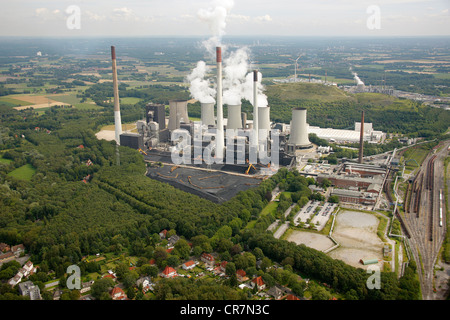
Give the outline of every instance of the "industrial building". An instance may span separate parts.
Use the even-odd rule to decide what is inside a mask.
[[[340,188],[347,188],[352,187],[363,188],[367,188],[373,184],[382,184],[384,178],[378,177],[380,178],[374,178],[366,177],[364,178],[357,175],[348,175],[326,174],[321,173],[317,175],[317,182],[322,183],[326,178],[330,181],[333,186]]]
[[[353,174],[357,173],[358,174],[362,177],[369,177],[386,174],[386,169],[376,165],[366,164],[362,164],[350,162],[344,162],[341,167],[342,168],[338,171],[341,172],[345,172],[349,174]]]
[[[356,143],[360,141],[360,130],[361,122],[355,122],[355,129],[353,130],[338,129],[326,128],[322,128],[314,126],[308,126],[308,134],[314,133],[320,138],[331,142],[344,143]],[[364,123],[364,133],[363,137],[365,142],[374,143],[379,143],[383,141],[386,135],[381,131],[373,130],[372,123]]]
[[[376,203],[377,195],[371,193],[354,190],[340,189],[335,189],[331,192],[331,196],[337,196],[341,202],[342,202],[365,205],[373,205]]]
[[[117,144],[142,151],[145,160],[153,164],[158,163],[167,165],[150,165],[147,169],[147,176],[170,184],[180,189],[203,197],[215,202],[227,201],[238,192],[259,184],[266,175],[276,173],[279,166],[293,166],[301,153],[309,155],[300,157],[304,159],[312,154],[333,152],[330,147],[315,148],[309,140],[309,133],[315,133],[319,138],[339,142],[358,142],[362,136],[364,141],[381,142],[384,134],[380,131],[374,131],[371,123],[356,122],[354,130],[323,129],[309,126],[307,119],[307,108],[292,108],[292,119],[290,124],[272,123],[270,117],[270,106],[258,106],[258,72],[253,70],[253,105],[252,120],[247,120],[247,113],[242,112],[242,104],[224,104],[222,94],[222,54],[220,46],[216,48],[217,73],[216,78],[216,97],[215,102],[200,101],[201,111],[201,125],[189,119],[188,100],[169,100],[168,118],[165,105],[150,103],[146,105],[144,118],[136,123],[137,133],[122,133],[121,128],[115,49],[111,47],[113,65],[115,134]],[[307,174],[316,177],[319,184],[325,179],[330,180],[333,186],[350,190],[335,189],[335,193],[340,199],[354,203],[370,203],[380,190],[385,172],[383,168],[349,162],[344,164],[336,173],[328,172],[329,168],[317,174]],[[189,160],[175,166],[172,155],[182,155],[183,160]],[[277,157],[277,165],[271,166],[263,161]],[[227,107],[227,120],[223,115],[223,107]],[[184,136],[177,136],[173,134],[183,132]],[[214,160],[212,163],[207,161],[206,156]],[[187,144],[180,147],[181,140]]]

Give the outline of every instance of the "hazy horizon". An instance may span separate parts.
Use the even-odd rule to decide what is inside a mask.
[[[188,2],[179,0],[155,0],[111,1],[99,0],[95,1],[49,0],[17,0],[3,3],[0,15],[0,36],[31,37],[131,37],[177,37],[210,36],[214,34],[214,28],[222,30],[220,36],[239,36],[244,32],[249,36],[306,36],[323,37],[330,36],[397,37],[450,36],[449,2],[445,0],[380,0],[376,2],[365,0],[341,0],[337,1],[323,0],[302,0],[258,1],[257,5],[252,0],[197,0]],[[373,24],[372,15],[377,15],[378,26]],[[77,13],[77,20],[69,20]],[[218,15],[221,19],[212,22]]]

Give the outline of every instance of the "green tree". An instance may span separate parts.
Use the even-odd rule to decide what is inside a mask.
[[[103,279],[96,280],[92,286],[91,287],[91,295],[96,299],[102,300],[102,296],[104,299],[105,293],[109,298],[109,291],[113,286],[114,288],[114,281],[110,278],[101,278]]]

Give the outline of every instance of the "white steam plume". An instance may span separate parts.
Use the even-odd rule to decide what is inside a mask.
[[[357,83],[357,85],[364,85],[363,81],[359,78],[356,72],[352,72],[353,75],[355,80]]]
[[[212,2],[212,6],[207,9],[200,9],[197,14],[199,19],[207,23],[211,32],[212,37],[207,40],[203,42],[203,45],[212,56],[214,55],[215,51],[215,47],[222,46],[221,43],[222,38],[225,34],[226,24],[226,19],[230,11],[234,5],[234,0],[216,0]]]
[[[204,61],[198,61],[196,68],[193,69],[192,73],[187,76],[187,80],[190,85],[190,93],[193,98],[198,100],[202,103],[215,103],[214,97],[216,92],[211,81],[205,78],[205,77],[210,69]]]
[[[243,85],[243,98],[247,99],[253,106],[254,99],[253,94],[254,81],[253,76],[253,72],[251,72],[247,74],[245,83]],[[268,106],[268,101],[267,97],[264,93],[265,88],[264,87],[261,82],[262,78],[262,74],[258,71],[257,92],[258,95],[257,100],[258,103],[257,107],[264,107]]]
[[[249,51],[247,47],[243,47],[231,53],[229,57],[224,61],[225,66],[224,69],[224,76],[223,85],[224,89],[223,96],[223,100],[225,104],[234,105],[240,104],[243,97],[243,93],[244,89],[243,85],[246,80],[246,75],[249,69]]]

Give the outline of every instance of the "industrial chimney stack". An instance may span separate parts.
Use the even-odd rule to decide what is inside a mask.
[[[116,62],[116,58],[115,47],[111,46],[112,68],[113,80],[114,102],[114,108],[115,130],[115,139],[117,144],[120,144],[120,136],[122,133],[121,117],[120,110],[119,96],[118,85],[117,73]]]
[[[258,104],[257,100],[258,94],[257,86],[258,76],[258,71],[254,69],[253,73],[254,77],[253,98],[253,129],[255,137],[254,142],[254,146],[258,149],[259,142],[258,133],[259,135],[258,116]]]
[[[221,162],[223,159],[224,153],[223,155],[224,149],[224,136],[223,113],[222,90],[222,54],[221,47],[216,47],[217,76],[217,123],[216,146],[216,157],[218,162]]]
[[[359,163],[361,164],[363,161],[363,154],[364,136],[364,111],[362,111],[361,121],[360,132],[360,139],[359,156]]]

